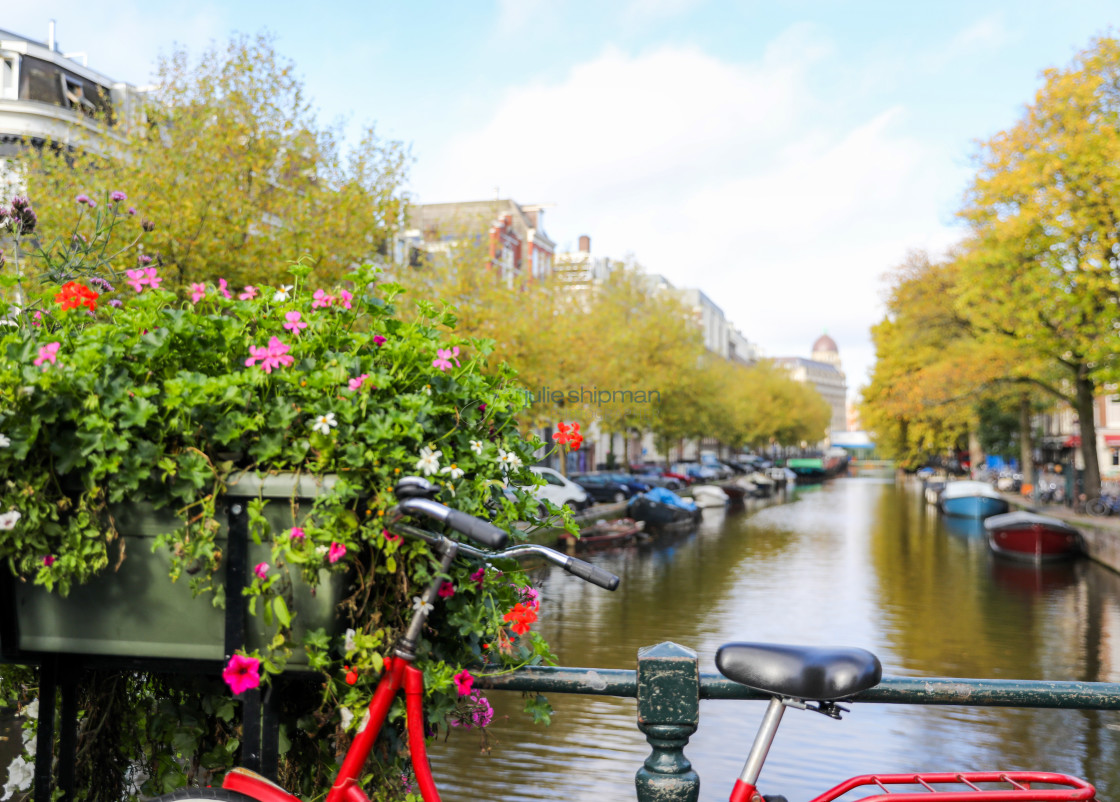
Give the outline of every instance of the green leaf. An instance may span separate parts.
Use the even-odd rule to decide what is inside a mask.
[[[273,602],[273,605],[276,616],[281,625],[286,628],[290,628],[291,624],[291,616],[285,600],[282,596],[276,596]]]

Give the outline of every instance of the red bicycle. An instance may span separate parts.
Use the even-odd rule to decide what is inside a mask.
[[[871,652],[855,648],[827,649],[773,644],[739,643],[723,645],[716,655],[716,666],[727,678],[772,696],[742,771],[733,788],[730,802],[787,802],[782,796],[762,796],[755,785],[786,708],[810,710],[838,719],[847,710],[838,703],[876,685],[882,677],[881,663]],[[811,801],[834,802],[845,796],[865,802],[1081,802],[1095,799],[1094,787],[1081,779],[1056,773],[1026,771],[868,775],[852,777]],[[460,554],[476,560],[543,558],[576,576],[613,591],[618,585],[618,577],[583,561],[539,545],[526,544],[505,548],[507,533],[489,523],[433,501],[435,489],[424,479],[409,476],[395,488],[399,504],[389,513],[389,528],[397,534],[427,542],[440,559],[444,573]],[[360,785],[361,772],[397,693],[404,688],[409,749],[418,786],[425,802],[440,802],[427,757],[424,730],[422,672],[414,667],[416,645],[443,581],[436,575],[403,636],[386,661],[380,683],[370,703],[367,722],[353,740],[325,802],[370,802]],[[221,788],[187,788],[150,800],[160,802],[187,799],[222,802],[302,802],[299,798],[255,772],[238,767],[227,773]],[[486,551],[403,522],[407,516],[423,516],[439,521],[496,551]]]

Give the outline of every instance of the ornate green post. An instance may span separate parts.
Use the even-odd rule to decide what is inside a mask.
[[[635,775],[638,802],[695,802],[699,796],[699,777],[683,754],[683,748],[698,727],[700,682],[698,660],[695,652],[672,642],[664,642],[657,645],[643,648],[638,651],[637,691],[638,727],[646,736],[653,751]]]

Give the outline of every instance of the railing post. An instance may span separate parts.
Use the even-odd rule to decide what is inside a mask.
[[[672,642],[666,642],[638,650],[637,695],[638,727],[646,736],[653,751],[635,775],[638,802],[695,802],[699,796],[699,777],[683,754],[683,749],[698,726],[700,682],[698,660],[695,652]]]

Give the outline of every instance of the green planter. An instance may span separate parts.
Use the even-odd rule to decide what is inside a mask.
[[[174,583],[168,579],[169,557],[166,549],[151,551],[155,536],[177,527],[178,520],[168,510],[155,510],[148,503],[138,502],[115,510],[116,525],[125,542],[125,558],[115,572],[111,568],[85,585],[74,586],[66,598],[27,583],[15,583],[15,601],[20,652],[39,652],[220,661],[225,658],[226,611],[214,606],[211,593],[193,597],[185,577]],[[302,521],[317,493],[333,484],[332,478],[300,477],[298,486],[293,475],[258,477],[249,473],[230,481],[228,498],[231,503],[261,496],[269,501],[264,510],[275,535]],[[335,610],[346,589],[346,576],[323,569],[314,595],[296,571],[292,571],[293,635],[298,640],[305,632],[321,627],[332,633],[341,630]],[[246,648],[262,648],[270,642],[277,627],[266,628],[262,617],[245,615]],[[271,560],[269,543],[256,544],[249,540],[247,567]],[[307,665],[306,655],[297,650],[288,663],[296,668]],[[227,556],[228,529],[224,521],[218,540]],[[224,568],[220,568],[216,580],[224,584]],[[13,651],[5,642],[4,651]]]

